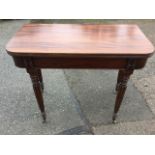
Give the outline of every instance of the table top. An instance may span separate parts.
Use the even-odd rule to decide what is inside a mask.
[[[9,42],[6,47],[7,52],[12,55],[23,56],[65,56],[74,55],[83,56],[87,55],[92,56],[141,56],[146,57],[150,56],[153,52],[154,48],[150,41],[144,35],[137,25],[123,25],[125,24],[117,25],[111,25],[89,24],[26,24],[19,30]]]

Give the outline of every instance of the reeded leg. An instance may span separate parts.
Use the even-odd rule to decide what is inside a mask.
[[[41,69],[37,69],[38,74],[41,86],[42,90],[44,90],[44,86],[42,74]]]
[[[38,70],[36,69],[34,69],[30,68],[32,69],[27,69],[27,71],[30,75],[30,77],[32,81],[34,91],[37,101],[39,108],[41,112],[43,118],[43,122],[47,121],[46,120],[46,117],[44,105],[43,101],[42,90],[41,85],[40,78],[38,74]]]
[[[119,84],[122,78],[123,74],[123,70],[120,70],[118,71],[117,82],[115,90],[117,93],[119,86]]]
[[[130,76],[133,72],[133,70],[122,70],[121,73],[121,77],[120,75],[121,79],[120,77],[118,81],[119,83],[118,82],[117,94],[115,104],[113,116],[113,119],[112,117],[114,124],[117,116],[117,114],[118,112],[122,102],[127,86],[127,83]]]

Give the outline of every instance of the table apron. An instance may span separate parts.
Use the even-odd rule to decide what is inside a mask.
[[[23,57],[15,56],[17,57],[13,57],[15,64],[17,67],[26,68],[30,67],[39,68],[66,68],[85,69],[122,69],[127,68],[129,61],[133,61],[134,67],[134,69],[140,69],[144,67],[146,63],[147,59],[145,58],[105,58],[94,57],[78,58],[73,57],[68,58],[64,57],[27,57]]]

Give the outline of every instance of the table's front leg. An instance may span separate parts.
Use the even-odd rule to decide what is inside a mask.
[[[115,104],[113,116],[113,122],[115,122],[116,118],[118,112],[124,96],[127,86],[127,83],[130,77],[130,76],[133,72],[133,70],[129,69],[131,70],[127,69],[123,69],[125,70],[121,70],[121,73],[120,71],[118,77],[117,90],[117,94]]]
[[[44,107],[43,98],[41,85],[40,76],[38,73],[38,69],[32,68],[27,68],[27,72],[28,72],[32,81],[34,91],[38,104],[40,110],[42,114],[43,120],[45,123],[46,119],[45,109]]]

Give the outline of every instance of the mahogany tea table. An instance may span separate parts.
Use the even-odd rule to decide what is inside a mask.
[[[119,69],[116,87],[117,95],[112,119],[114,123],[118,112],[124,96],[127,86],[128,79],[135,69],[140,69],[144,67],[146,63],[148,58],[153,54],[154,48],[150,42],[141,31],[137,25],[107,25],[85,24],[26,24],[21,28],[9,42],[6,46],[6,51],[12,56],[16,66],[18,67],[25,68],[29,74],[33,84],[34,91],[44,122],[46,121],[46,117],[42,94],[43,88],[44,90],[41,68],[62,68],[72,69],[70,68],[79,69]]]

